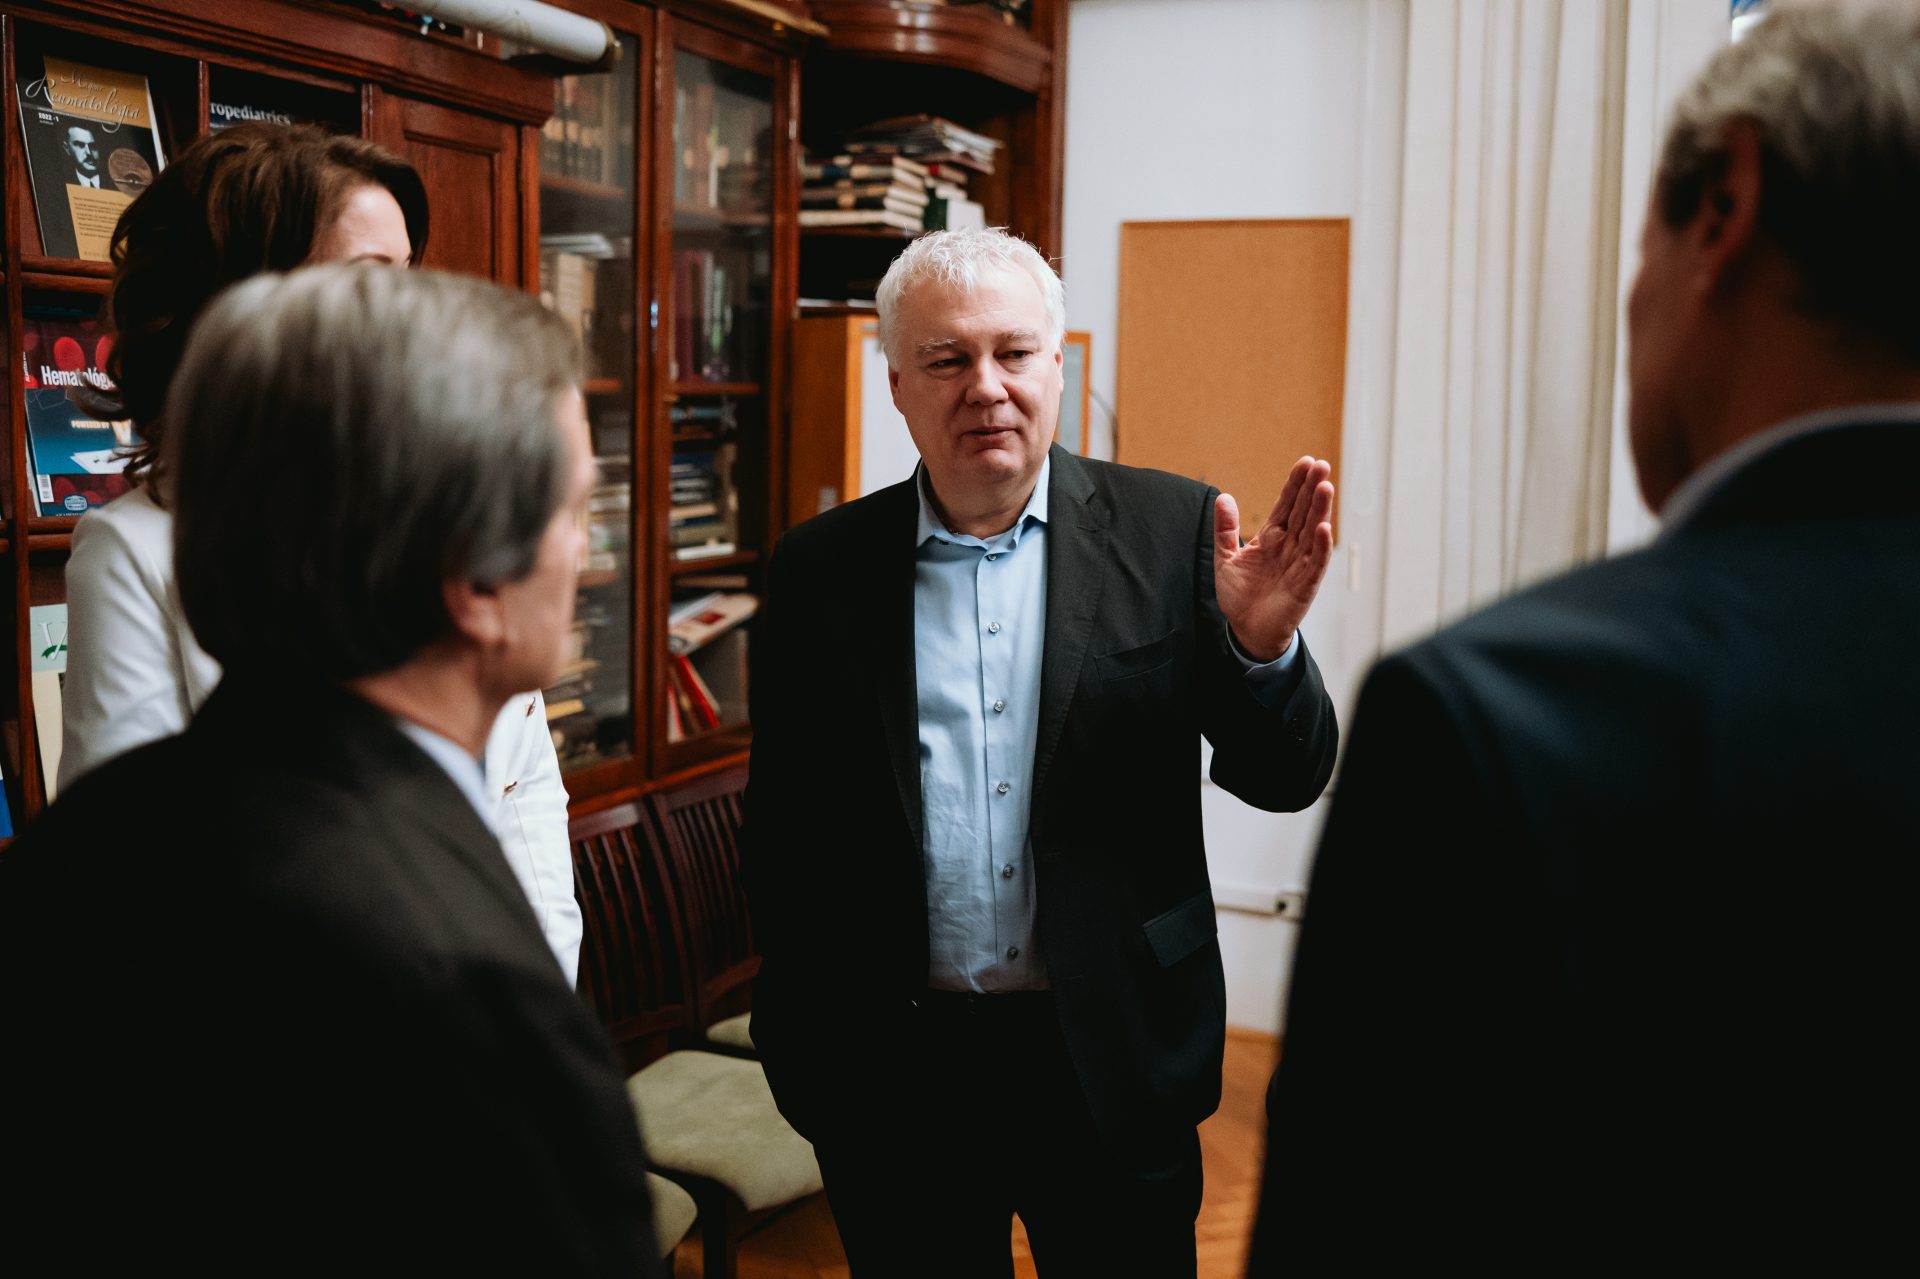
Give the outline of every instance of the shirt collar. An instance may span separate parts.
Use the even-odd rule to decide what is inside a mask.
[[[399,730],[411,740],[451,778],[472,805],[489,831],[494,827],[483,767],[475,758],[455,742],[412,721],[396,716],[394,721]]]
[[[915,488],[918,504],[918,515],[915,539],[915,547],[924,546],[929,539],[937,539],[956,545],[985,546],[989,541],[950,532],[935,512],[925,466],[922,462],[916,467]],[[1007,533],[995,535],[995,540],[1005,536],[1009,548],[1016,546],[1022,532],[1030,520],[1044,525],[1048,519],[1048,498],[1051,464],[1050,454],[1045,457],[1032,494],[1023,512]]]
[[[1791,418],[1746,438],[1705,462],[1675,490],[1661,512],[1663,536],[1687,524],[1734,475],[1764,455],[1806,435],[1865,422],[1884,423],[1907,421],[1920,423],[1920,403],[1854,405],[1817,411]]]

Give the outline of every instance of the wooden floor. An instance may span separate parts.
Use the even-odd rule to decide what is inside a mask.
[[[1197,1224],[1198,1279],[1240,1279],[1257,1200],[1264,1126],[1264,1093],[1278,1055],[1274,1037],[1230,1028],[1226,1048],[1221,1109],[1200,1128],[1206,1190]],[[739,1279],[847,1279],[849,1272],[825,1199],[817,1197],[774,1219],[741,1242]],[[698,1279],[701,1273],[698,1241],[692,1237],[675,1252],[674,1279]],[[1027,1250],[1024,1231],[1016,1220],[1012,1237],[1016,1279],[1035,1279],[1036,1272]]]

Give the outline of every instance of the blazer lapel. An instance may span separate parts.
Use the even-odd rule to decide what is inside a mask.
[[[1046,633],[1041,678],[1040,711],[1034,763],[1032,820],[1037,827],[1042,810],[1047,772],[1060,740],[1087,651],[1108,564],[1108,530],[1110,515],[1104,498],[1077,457],[1056,445],[1051,451],[1052,465],[1049,506]]]
[[[875,528],[870,543],[875,549],[875,569],[869,592],[862,592],[872,607],[872,624],[862,631],[868,642],[864,664],[871,677],[883,723],[888,756],[893,766],[896,784],[916,851],[924,845],[923,805],[920,779],[914,619],[915,557],[914,534],[918,519],[918,499],[912,479],[875,494]]]
[[[538,938],[539,923],[494,836],[456,783],[394,725],[388,714],[343,689],[324,684],[302,685],[290,679],[270,690],[230,676],[222,682],[194,722],[193,730],[242,734],[250,741],[278,741],[290,764],[333,781],[361,798],[402,846],[431,844],[445,851],[474,877]]]
[[[389,765],[405,782],[368,792],[396,830],[407,827],[415,841],[435,843],[484,884],[508,912],[526,924],[537,938],[544,936],[525,891],[513,873],[494,833],[486,826],[465,795],[438,765],[401,735],[398,741],[380,743],[383,751],[389,752]]]

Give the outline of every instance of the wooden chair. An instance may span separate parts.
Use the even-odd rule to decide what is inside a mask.
[[[653,829],[638,804],[629,803],[574,819],[570,826],[576,891],[584,926],[578,984],[611,1036],[627,1070],[634,1071],[667,1052],[671,1040],[691,1023],[690,984],[679,914]]]
[[[666,858],[666,871],[680,904],[690,978],[694,1027],[705,1035],[705,1047],[746,1056],[754,1055],[745,1003],[761,961],[754,943],[742,878],[739,839],[747,771],[738,768],[716,773],[670,792],[657,792],[647,799],[659,829]]]
[[[634,803],[575,819],[572,829],[576,884],[585,924],[580,987],[600,1015],[629,1070],[628,1093],[634,1104],[649,1161],[657,1171],[686,1188],[697,1205],[702,1235],[703,1273],[711,1279],[733,1279],[739,1238],[773,1212],[819,1191],[823,1183],[811,1147],[779,1114],[760,1064],[741,1057],[671,1047],[697,1030],[691,969],[686,960],[686,928],[657,825]]]

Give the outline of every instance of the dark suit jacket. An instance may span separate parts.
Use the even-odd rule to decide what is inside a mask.
[[[459,788],[378,710],[340,690],[248,686],[230,677],[182,735],[131,752],[70,787],[0,863],[0,1007],[9,1047],[0,1057],[10,1132],[0,1151],[11,1184],[4,1248],[91,1272],[184,1260],[194,1272],[657,1274],[638,1132],[611,1049],[587,1008],[569,989],[499,848]]]
[[[1314,873],[1271,1110],[1266,1189],[1250,1274],[1300,1274],[1451,1257],[1457,1264],[1551,1272],[1576,1263],[1707,1255],[1719,1272],[1749,1251],[1777,1263],[1810,1226],[1822,1231],[1823,1270],[1888,1224],[1881,1200],[1912,1185],[1882,1173],[1885,1160],[1911,1166],[1916,1060],[1910,1026],[1920,968],[1912,912],[1920,860],[1920,425],[1856,425],[1802,437],[1751,463],[1651,548],[1591,566],[1505,601],[1380,664],[1367,683]]]
[[[1047,614],[1030,832],[1036,867],[1037,929],[1066,1042],[1097,1122],[1122,1149],[1156,1144],[1192,1127],[1218,1104],[1225,995],[1203,846],[1196,760],[1200,733],[1214,743],[1214,780],[1249,802],[1273,811],[1306,807],[1324,787],[1335,751],[1335,719],[1313,660],[1303,650],[1291,699],[1271,712],[1252,699],[1213,598],[1211,488],[1175,476],[1081,459],[1054,448],[1049,498]],[[822,515],[791,531],[776,548],[754,645],[753,748],[744,839],[756,934],[765,958],[755,989],[754,1037],[784,1114],[815,1142],[889,1117],[890,1099],[911,1085],[910,1003],[926,985],[928,951],[914,651],[915,488],[910,480]]]

